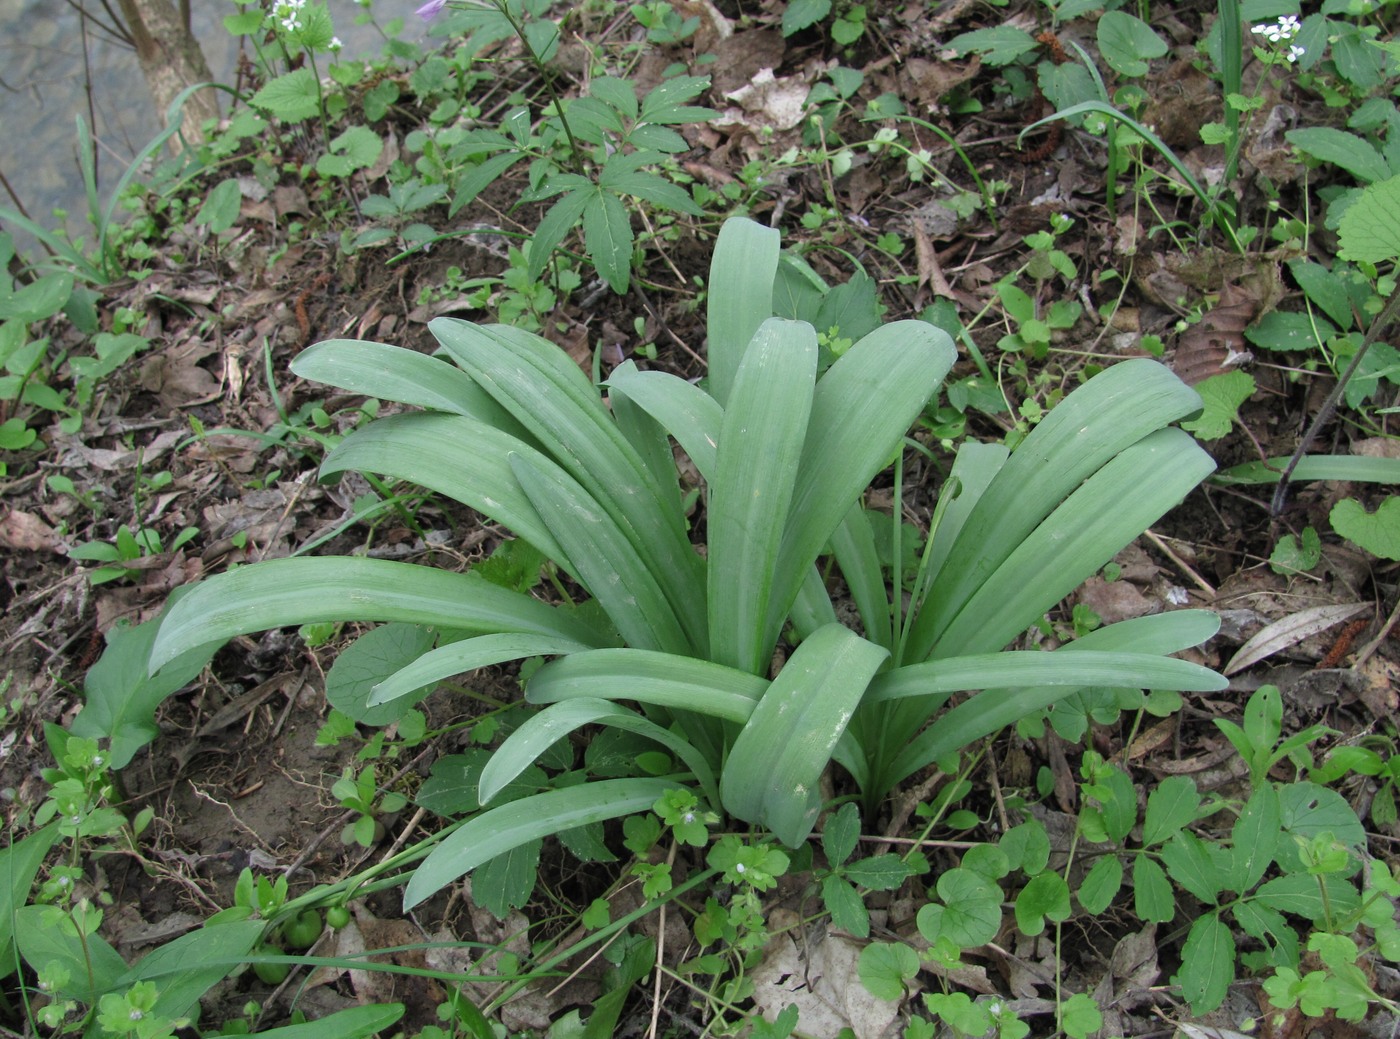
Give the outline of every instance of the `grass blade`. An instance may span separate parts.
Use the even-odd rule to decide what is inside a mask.
[[[1400,483],[1400,459],[1378,457],[1313,455],[1301,458],[1290,477],[1293,482],[1319,480],[1385,483]],[[1211,478],[1211,482],[1228,485],[1251,485],[1276,484],[1291,459],[1286,457],[1237,465],[1219,472]]]
[[[723,417],[707,517],[710,659],[755,674],[767,674],[774,642],[764,638],[775,569],[808,424],[817,365],[817,340],[812,326],[770,318],[755,335],[737,371],[729,404]]]

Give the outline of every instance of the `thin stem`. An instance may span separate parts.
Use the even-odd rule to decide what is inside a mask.
[[[1291,475],[1324,426],[1331,418],[1350,380],[1354,375],[1371,346],[1400,310],[1400,291],[1394,291],[1382,311],[1372,323],[1360,347],[1328,396],[1285,467],[1276,487],[1270,507],[1270,518],[1276,520],[1284,508]]]
[[[564,111],[561,97],[555,89],[550,71],[525,34],[523,23],[516,18],[509,8],[509,0],[493,0],[495,6],[506,19],[521,42],[541,76],[546,90],[549,95],[569,143],[571,163],[576,173],[584,175],[585,171],[579,147]]]

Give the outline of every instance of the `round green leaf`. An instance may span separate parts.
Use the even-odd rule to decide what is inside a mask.
[[[1044,930],[1046,920],[1060,922],[1068,918],[1072,911],[1069,889],[1064,879],[1058,873],[1046,872],[1033,877],[1016,899],[1015,912],[1018,927],[1028,936],[1038,935]]]
[[[1375,556],[1392,560],[1400,560],[1400,497],[1393,496],[1386,499],[1374,513],[1368,513],[1358,500],[1344,498],[1333,507],[1330,517],[1333,530]]]
[[[924,906],[918,914],[917,923],[922,935],[931,943],[944,936],[962,948],[982,945],[992,940],[1000,930],[1002,919],[1002,892],[994,883],[972,870],[957,868],[942,874],[937,884],[937,892],[944,905],[931,904]]]
[[[1163,56],[1167,53],[1167,45],[1149,25],[1136,17],[1121,11],[1109,11],[1099,19],[1097,34],[1101,54],[1114,70],[1125,76],[1138,77],[1146,75],[1149,70],[1146,60]]]
[[[895,943],[875,942],[863,949],[858,959],[858,975],[866,990],[875,998],[890,1001],[899,1000],[904,995],[906,982],[917,975],[919,968],[918,956],[910,946]]]

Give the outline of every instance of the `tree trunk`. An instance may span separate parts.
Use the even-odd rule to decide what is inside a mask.
[[[165,120],[168,107],[183,90],[193,84],[213,80],[207,62],[190,29],[187,3],[182,2],[180,12],[170,0],[119,0],[119,6],[136,49],[139,62],[161,119]],[[194,92],[185,102],[182,111],[182,130],[186,143],[194,144],[203,140],[202,125],[209,119],[217,119],[220,114],[217,95],[211,87]],[[178,151],[177,139],[172,139],[172,147]]]

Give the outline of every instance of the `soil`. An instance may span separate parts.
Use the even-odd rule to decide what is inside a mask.
[[[416,515],[428,541],[391,514],[368,525],[352,518],[363,481],[316,482],[320,451],[311,435],[275,432],[324,410],[330,433],[350,426],[362,401],[297,380],[287,365],[306,345],[328,338],[366,338],[431,351],[426,321],[445,312],[468,317],[457,298],[419,303],[455,266],[470,278],[504,271],[503,238],[474,233],[391,264],[388,249],[345,256],[319,202],[322,185],[290,176],[267,203],[246,202],[241,223],[218,243],[193,226],[170,227],[149,278],[109,285],[99,306],[108,328],[120,306],[141,311],[152,347],[106,382],[77,435],[36,419],[42,449],[6,456],[10,474],[3,484],[0,666],[22,707],[0,730],[0,782],[8,831],[17,836],[46,791],[44,723],[67,724],[82,706],[81,683],[113,625],[152,618],[174,587],[239,562],[281,556],[324,534],[318,553],[359,550],[459,568],[490,554],[500,533],[461,511],[429,502]],[[1081,271],[1126,270],[1128,285],[1084,281],[1085,318],[1019,380],[996,345],[1008,328],[988,321],[973,333],[978,348],[1000,365],[1010,394],[1073,388],[1085,366],[1141,354],[1142,335],[1162,335],[1170,363],[1191,382],[1223,370],[1249,320],[1297,293],[1279,277],[1280,254],[1256,252],[1245,267],[1206,246],[1183,255],[1105,203],[1100,143],[1074,131],[1012,144],[1039,110],[1004,103],[998,71],[943,58],[933,42],[992,21],[956,2],[925,19],[872,3],[867,37],[844,55],[814,30],[785,41],[767,22],[727,39],[724,73],[741,86],[765,66],[808,87],[815,68],[834,60],[867,73],[862,102],[891,89],[957,140],[985,181],[1005,181],[997,219],[952,217],[932,184],[912,184],[883,159],[864,156],[839,180],[811,168],[771,178],[749,207],[833,283],[847,280],[854,259],[879,282],[888,320],[917,315],[939,295],[955,300],[966,320],[990,300],[995,282],[1027,261],[1023,235],[1047,230],[1052,213],[1075,219],[1058,243]],[[409,806],[370,850],[342,841],[350,817],[328,793],[364,741],[318,747],[315,736],[327,718],[323,676],[353,628],[312,649],[292,630],[232,642],[197,681],[160,708],[160,735],[122,774],[127,810],[155,809],[140,855],[106,855],[87,863],[91,893],[112,895],[109,936],[127,957],[231,904],[233,883],[244,867],[287,875],[294,893],[348,876],[435,825]],[[1395,568],[1325,535],[1323,565],[1304,577],[1282,577],[1264,565],[1279,535],[1322,529],[1334,501],[1361,488],[1300,484],[1279,520],[1268,517],[1270,490],[1204,486],[1121,556],[1123,582],[1092,581],[1077,596],[1109,622],[1185,602],[1223,611],[1223,631],[1194,657],[1218,668],[1262,625],[1312,605],[1364,603],[1358,614],[1238,673],[1227,694],[1190,696],[1179,717],[1137,733],[1124,724],[1096,725],[1088,739],[1105,755],[1124,750],[1142,780],[1190,772],[1204,790],[1237,788],[1241,772],[1212,719],[1239,716],[1247,693],[1267,681],[1283,688],[1289,729],[1324,723],[1347,741],[1395,727],[1397,652],[1383,630],[1394,601]],[[600,347],[604,371],[627,358],[692,379],[703,374],[704,324],[696,288],[706,277],[714,222],[651,240],[636,288],[620,297],[589,281],[545,318],[545,333],[587,368]],[[264,1001],[266,1026],[280,1021],[294,996],[310,1016],[380,997],[409,1003],[408,1032],[433,1022],[444,992],[433,982],[333,973],[275,996],[248,972],[221,985],[206,1006],[206,1021],[237,1017],[248,997]],[[1233,432],[1207,446],[1222,465],[1291,453],[1331,381],[1256,365],[1257,391]],[[367,949],[500,930],[457,891],[405,917],[392,890],[358,905],[356,927]],[[747,161],[799,143],[801,126],[764,131],[765,112],[751,109],[720,128],[697,129],[683,168],[716,187],[734,181]],[[187,525],[201,528],[189,545],[143,559],[127,579],[94,586],[66,551],[137,519],[169,542]],[[1003,785],[1022,786],[1044,765],[1057,777],[1052,813],[1072,812],[1076,751],[1051,735],[1037,742],[1006,735],[990,757]],[[1217,159],[1189,133],[1220,100],[1186,61],[1156,104],[1155,121],[1197,168]],[[1126,934],[1111,930],[1077,933],[1066,977],[1091,990]],[[455,222],[522,231],[535,213],[509,210],[524,183],[503,181]],[[461,730],[379,764],[383,778],[411,790],[438,757],[464,745]],[[968,174],[942,136],[904,126],[953,183],[971,188]],[[434,729],[470,721],[476,700],[441,691],[424,703]],[[1203,37],[1215,4],[1175,6],[1168,27],[1179,45]],[[519,689],[510,669],[492,669],[472,679],[483,695],[510,701]],[[1243,173],[1243,223],[1259,219],[1261,151]],[[569,1007],[566,994],[519,1010],[514,1026],[535,1028]],[[969,436],[1002,438],[1010,420],[970,411]],[[701,45],[643,56],[637,79],[658,62],[693,61]],[[901,262],[871,246],[887,231],[915,243]],[[1360,435],[1338,421],[1318,447],[1346,452]],[[663,1018],[679,1034],[689,1027],[683,992],[673,993]],[[1033,941],[1009,952],[999,969],[1044,961]],[[1160,200],[1162,220],[1196,221],[1188,200]],[[977,115],[950,115],[945,103],[951,90],[983,104]],[[562,857],[554,883],[587,905],[587,885],[567,877]],[[842,219],[805,228],[801,215],[834,203]],[[86,504],[49,486],[54,474],[70,477]],[[1200,305],[1207,317],[1178,335],[1177,320]],[[927,509],[918,479],[911,479],[910,516]],[[1378,827],[1378,846],[1395,848],[1400,828]],[[1303,120],[1321,111],[1321,100],[1298,96]],[[1095,309],[1123,289],[1112,319]],[[1351,791],[1363,815],[1372,788]],[[171,482],[152,490],[148,476],[164,470]],[[307,227],[298,240],[288,230],[293,216]],[[77,334],[56,324],[60,345]],[[275,443],[238,434],[271,432]],[[977,370],[966,358],[953,377]]]

